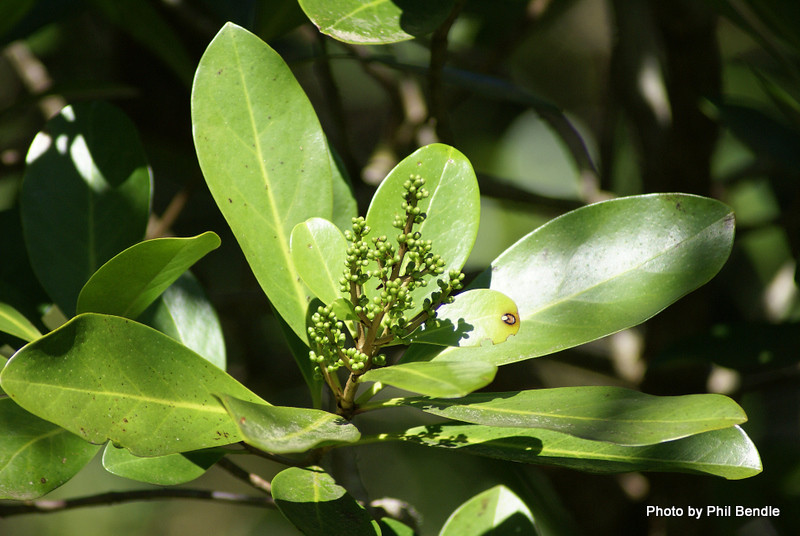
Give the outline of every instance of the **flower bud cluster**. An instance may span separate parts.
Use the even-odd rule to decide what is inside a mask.
[[[320,373],[323,366],[329,374],[344,365],[344,361],[340,356],[340,349],[345,345],[346,341],[343,322],[339,321],[329,306],[320,306],[312,316],[312,326],[308,328],[309,339],[317,349],[309,352],[310,360],[316,364]]]
[[[310,352],[311,361],[317,363],[317,372],[331,374],[344,365],[352,374],[364,373],[372,366],[385,365],[385,356],[375,352],[394,337],[405,337],[425,320],[435,318],[435,310],[440,304],[452,301],[450,294],[463,287],[464,275],[459,271],[450,271],[448,279],[437,279],[438,290],[425,299],[422,312],[412,319],[406,318],[405,312],[415,308],[412,296],[416,289],[427,286],[429,278],[444,275],[446,263],[440,256],[432,252],[433,246],[431,240],[424,240],[420,231],[414,228],[424,222],[427,216],[418,203],[430,195],[424,187],[425,179],[413,173],[403,184],[402,215],[395,215],[393,226],[400,231],[394,244],[386,235],[366,239],[371,230],[363,217],[352,218],[352,229],[344,232],[348,243],[343,277],[339,281],[341,291],[349,296],[359,323],[359,341],[370,341],[363,346],[345,348],[344,324],[337,319],[330,307],[320,307],[312,318],[313,326],[308,329],[309,337],[316,349]],[[374,292],[365,293],[365,285],[372,281],[370,285]],[[377,337],[380,341],[373,345]]]

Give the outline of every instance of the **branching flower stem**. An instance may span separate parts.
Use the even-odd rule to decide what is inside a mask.
[[[430,277],[440,276],[445,270],[446,263],[439,255],[432,253],[432,241],[422,239],[421,227],[415,230],[428,216],[419,206],[420,201],[430,195],[424,187],[425,179],[413,173],[404,183],[401,206],[403,213],[395,215],[392,225],[399,233],[396,237],[396,245],[385,235],[370,238],[371,245],[364,239],[371,231],[364,218],[354,218],[352,230],[345,231],[345,237],[350,244],[346,251],[346,267],[340,281],[340,291],[348,297],[352,314],[348,318],[355,321],[356,326],[352,333],[354,345],[346,347],[347,336],[344,324],[337,316],[341,304],[330,304],[319,308],[312,316],[312,324],[308,329],[309,339],[314,347],[310,352],[310,358],[336,399],[338,414],[349,419],[357,412],[356,396],[361,376],[375,366],[383,366],[386,357],[379,352],[384,346],[403,341],[410,333],[435,317],[435,308],[451,299],[449,293],[460,288],[464,276],[457,271],[451,272],[449,280],[436,280],[440,289],[427,296],[422,304],[415,304],[413,296],[416,290],[427,285]],[[347,379],[342,389],[337,372],[342,367],[348,371]],[[409,310],[418,309],[419,305],[423,308],[410,319],[405,316]],[[370,281],[375,290],[367,294],[365,285]]]

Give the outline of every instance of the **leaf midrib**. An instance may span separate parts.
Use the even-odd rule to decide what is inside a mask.
[[[586,294],[597,288],[634,271],[677,248],[696,240],[710,229],[730,216],[730,212],[724,216],[716,220],[699,231],[689,238],[681,241],[648,258],[624,271],[618,272],[609,277],[598,282],[591,286],[582,289],[567,296],[551,301],[537,309],[532,310],[526,313],[521,320],[529,320],[538,315],[548,310],[568,302],[574,301],[576,297]]]
[[[6,379],[4,383],[8,384],[12,384],[16,383],[21,386],[49,388],[61,391],[72,392],[96,396],[111,398],[116,397],[150,403],[167,407],[171,409],[186,409],[209,413],[222,414],[227,414],[227,411],[221,405],[215,406],[211,404],[198,404],[185,401],[170,399],[157,398],[123,392],[109,391],[97,391],[81,388],[43,382],[25,381],[16,381],[12,379]]]
[[[450,408],[462,408],[466,411],[489,412],[504,413],[514,415],[544,417],[563,420],[567,419],[572,420],[606,422],[643,423],[661,424],[680,423],[698,423],[707,422],[711,420],[724,420],[739,423],[744,421],[733,417],[722,417],[694,419],[681,419],[677,421],[667,420],[645,419],[613,419],[587,416],[569,415],[562,414],[531,411],[524,411],[511,408],[483,408],[455,403],[450,403],[445,400],[438,400],[433,403],[440,406],[447,406],[441,411],[445,411]],[[404,399],[398,397],[396,405],[408,405],[412,407],[417,407],[416,403],[403,404]],[[384,404],[389,405],[395,401],[388,401]],[[429,401],[420,400],[420,403],[431,402]],[[421,408],[416,408],[425,411],[427,411]]]
[[[328,29],[335,29],[337,25],[346,20],[354,17],[358,13],[365,10],[386,2],[388,0],[372,0],[374,1],[361,5],[352,11],[346,14],[327,26]]]
[[[7,463],[0,468],[0,474],[10,466],[11,466],[14,460],[32,445],[38,442],[61,433],[66,433],[67,431],[61,428],[55,427],[53,430],[44,434],[37,435],[26,443],[19,447],[9,459]]]
[[[273,226],[280,251],[283,257],[285,264],[289,271],[289,279],[298,299],[297,303],[302,305],[305,301],[305,294],[302,287],[297,283],[296,271],[291,260],[288,242],[284,232],[282,222],[278,217],[278,209],[272,191],[261,145],[261,141],[255,120],[251,98],[244,72],[240,54],[236,39],[231,39],[232,47],[235,54],[242,90],[248,111],[248,117],[250,121],[257,159],[261,175],[264,180],[265,189],[270,207],[270,212],[273,222]]]

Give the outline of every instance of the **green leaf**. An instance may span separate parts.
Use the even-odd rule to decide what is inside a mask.
[[[438,448],[454,449],[462,452],[517,462],[562,466],[594,473],[613,473],[639,471],[683,472],[711,474],[733,480],[751,477],[761,472],[762,465],[754,444],[738,426],[703,433],[674,441],[645,446],[625,446],[604,442],[591,441],[544,429],[503,428],[458,424],[454,425],[436,425],[416,427],[399,434],[383,434],[377,437],[378,441],[401,440]]]
[[[306,536],[374,536],[380,533],[377,524],[346,490],[337,484],[331,476],[318,468],[300,468],[293,467],[284,470],[276,475],[272,481],[272,494],[276,504],[283,515],[287,518]]]
[[[37,498],[58,487],[70,479],[88,463],[99,450],[99,446],[90,444],[79,437],[53,424],[28,413],[9,398],[0,399],[0,450],[0,499],[28,500]]]
[[[220,395],[220,399],[236,423],[245,442],[262,450],[275,453],[292,453],[303,452],[319,446],[356,442],[360,437],[360,432],[355,426],[337,415],[324,411],[313,409],[264,405],[240,400],[231,396]]]
[[[179,485],[193,480],[201,476],[227,453],[221,449],[210,449],[152,457],[136,457],[126,449],[116,447],[110,443],[105,448],[102,459],[103,467],[109,472],[115,475],[137,481],[164,486]]]
[[[474,348],[447,348],[436,359],[480,361],[501,365],[549,354],[600,338],[638,324],[653,316],[684,295],[709,281],[724,264],[730,252],[734,231],[734,218],[731,209],[718,201],[686,194],[657,194],[616,199],[580,208],[553,220],[529,234],[499,256],[471,286],[486,287],[505,293],[516,302],[520,315],[520,331],[503,345]]]
[[[371,370],[361,376],[361,381],[379,382],[410,391],[434,397],[461,397],[473,391],[489,384],[494,378],[498,368],[490,364],[481,362],[464,362],[442,361],[440,362],[424,362],[400,364]]]
[[[407,398],[384,402],[384,405],[410,406],[432,414],[450,419],[496,427],[544,428],[595,441],[604,441],[622,445],[648,445],[681,438],[699,433],[728,427],[745,422],[747,418],[743,410],[731,399],[722,395],[706,394],[675,396],[655,396],[617,387],[595,386],[584,386],[501,393],[475,393],[459,399],[438,400],[426,398]]]
[[[216,366],[224,370],[226,362],[224,342],[218,317],[199,284],[187,270],[141,315],[140,320],[183,344]],[[133,455],[126,449],[116,447],[109,442],[104,450],[103,465],[108,472],[129,479],[159,485],[175,485],[191,481],[200,476],[226,454],[223,450],[210,449],[152,457],[141,457]]]
[[[118,109],[103,102],[69,105],[46,124],[45,128],[34,138],[26,158],[27,165],[21,193],[21,211],[25,240],[33,268],[44,289],[67,316],[74,315],[79,292],[88,279],[102,264],[122,250],[141,240],[144,235],[148,219],[151,187],[150,171],[134,126]]]
[[[102,443],[109,440],[139,456],[157,456],[229,444],[241,440],[237,427],[214,394],[225,393],[250,402],[265,403],[227,374],[170,337],[148,327],[124,318],[89,313],[78,316],[58,329],[24,347],[8,362],[0,375],[1,386],[18,404],[35,415],[57,424],[93,443]]]
[[[417,227],[423,239],[432,241],[432,252],[440,255],[445,262],[445,275],[450,270],[460,270],[464,265],[477,237],[480,209],[480,197],[477,180],[471,165],[465,156],[455,149],[444,144],[432,144],[419,149],[401,161],[389,174],[377,190],[371,202],[366,218],[367,225],[371,228],[370,237],[387,236],[393,243],[400,231],[392,225],[395,217],[404,215],[402,205],[403,185],[411,175],[420,174],[426,181],[425,187],[429,192],[429,197],[420,201],[418,206],[427,214],[427,219]],[[439,288],[432,282],[428,286],[418,288],[411,294],[417,308],[405,313],[408,319],[421,310],[424,299]],[[379,282],[373,281],[366,284],[364,290],[366,295],[371,298],[380,293],[377,289]]]
[[[123,251],[104,264],[89,280],[83,288],[78,298],[77,313],[93,312],[120,316],[135,319],[184,272],[202,257],[219,246],[221,240],[215,233],[207,232],[192,238],[162,238],[144,241]]]
[[[449,346],[479,346],[486,343],[499,344],[518,332],[520,326],[518,309],[512,300],[502,293],[486,289],[473,289],[457,295],[453,303],[442,305],[436,312],[436,320],[429,325],[424,325],[409,336],[407,340],[430,344]]]
[[[532,513],[520,498],[506,486],[498,485],[474,496],[461,505],[452,513],[443,526],[439,536],[480,536],[489,534],[498,536],[511,535],[537,535]]]
[[[31,322],[15,309],[6,303],[0,303],[0,332],[8,333],[25,341],[29,342],[41,337],[41,333]]]
[[[300,5],[306,14],[321,32],[343,42],[358,44],[383,44],[407,40],[430,33],[446,19],[453,5],[453,0],[431,2],[420,0],[404,0],[400,2],[392,0],[299,0]]]
[[[291,234],[290,243],[291,258],[302,280],[316,296],[326,305],[345,295],[340,290],[340,285],[339,281],[343,276],[345,268],[347,242],[341,231],[330,221],[320,218],[312,218],[295,226]]]
[[[289,69],[277,53],[255,36],[234,24],[227,23],[212,41],[201,59],[194,81],[192,96],[193,135],[200,165],[212,195],[236,237],[259,283],[279,313],[302,340],[306,341],[306,313],[312,293],[302,284],[290,257],[289,236],[295,225],[315,216],[330,219],[333,201],[330,161],[325,139],[311,104]]]
[[[191,273],[186,271],[140,316],[139,321],[154,328],[178,341],[224,371],[226,367],[226,352],[224,338],[219,318],[200,285]]]

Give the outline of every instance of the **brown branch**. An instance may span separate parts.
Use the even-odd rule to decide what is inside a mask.
[[[275,504],[271,497],[261,497],[210,490],[174,488],[160,488],[114,492],[108,492],[95,495],[77,498],[60,500],[39,500],[0,504],[0,519],[18,515],[37,513],[54,513],[79,508],[95,506],[105,506],[121,503],[170,499],[186,499],[205,500],[271,508],[275,508]]]
[[[25,42],[17,41],[8,45],[3,52],[7,60],[26,88],[31,94],[39,98],[39,109],[45,119],[49,119],[57,114],[67,104],[65,99],[59,95],[45,95],[52,85],[52,80],[46,67],[34,54]]]
[[[217,466],[226,471],[234,477],[247,483],[257,489],[271,496],[271,483],[255,473],[251,473],[233,462],[227,458],[222,458],[217,464]]]
[[[172,198],[162,214],[160,218],[152,216],[148,224],[147,237],[149,239],[160,238],[168,235],[169,230],[175,222],[183,210],[193,189],[192,185],[187,185],[177,192]]]

